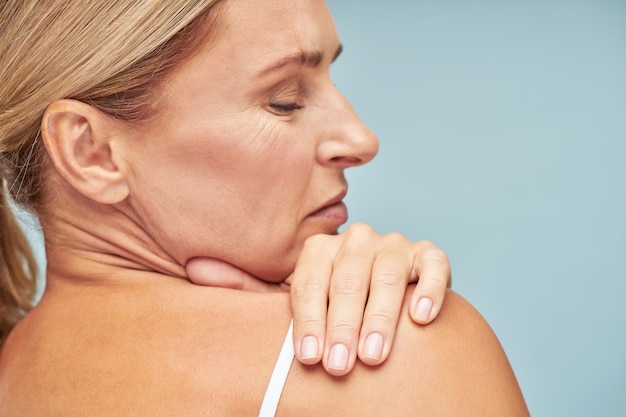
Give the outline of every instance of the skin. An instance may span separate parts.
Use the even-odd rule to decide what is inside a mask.
[[[124,170],[128,175],[130,213],[179,264],[184,264],[190,257],[209,254],[268,281],[279,282],[292,272],[306,238],[319,233],[333,234],[346,219],[343,213],[311,214],[348,191],[343,170],[371,161],[378,149],[378,139],[360,120],[347,101],[335,88],[327,70],[340,45],[329,15],[315,11],[323,25],[313,27],[299,8],[271,2],[249,5],[253,9],[235,21],[226,18],[215,41],[206,45],[194,59],[182,65],[165,89],[167,117],[160,117],[141,127],[135,127],[122,144],[126,158]],[[254,16],[280,13],[295,23],[268,32],[266,22]],[[320,63],[307,60],[302,66],[299,57],[303,52],[311,56],[322,55]],[[298,57],[275,69],[267,70],[291,55]],[[293,103],[304,107],[298,110],[281,109]],[[173,217],[172,212],[186,215]]]
[[[334,375],[344,375],[352,370],[357,357],[367,365],[379,365],[388,358],[401,312],[401,305],[407,282],[415,282],[419,276],[419,283],[411,298],[410,316],[416,323],[429,323],[436,317],[443,301],[433,306],[431,299],[443,298],[446,284],[450,276],[449,264],[444,253],[428,242],[411,242],[399,234],[377,235],[368,225],[352,224],[340,235],[314,235],[306,241],[294,272],[286,281],[291,284],[268,284],[223,261],[206,258],[194,258],[185,265],[191,281],[197,284],[262,292],[291,291],[291,307],[294,318],[294,348],[297,359],[304,364],[317,364],[321,359],[328,372]],[[346,359],[338,364],[337,357]],[[341,353],[347,351],[347,357]]]
[[[132,126],[123,133],[132,137],[124,151],[133,162],[125,169],[133,174],[129,182],[131,212],[170,255],[181,263],[201,255],[221,260],[263,280],[280,282],[293,271],[306,239],[317,234],[334,234],[347,219],[345,207],[339,202],[348,190],[344,170],[369,162],[378,150],[378,139],[361,121],[330,79],[329,67],[342,50],[331,16],[323,8],[317,8],[318,25],[311,25],[299,8],[257,4],[251,12],[234,21],[224,19],[215,42],[207,43],[194,59],[181,66],[164,91],[167,116],[138,127]],[[361,327],[368,286],[362,285],[353,297],[343,297],[340,306],[357,305],[349,311],[341,313],[333,303],[329,312],[330,327],[324,335],[325,322],[306,327],[300,322],[311,323],[309,316],[298,321],[299,306],[313,304],[304,300],[318,300],[317,308],[306,309],[324,317],[326,299],[294,296],[295,344],[299,359],[309,365],[322,359],[330,372],[340,375],[352,369],[358,353],[367,364],[378,364],[388,356],[397,319],[369,320],[362,329],[362,338],[353,330]],[[424,247],[413,247],[405,240],[386,258],[397,262],[401,250],[410,255],[402,258],[394,296],[379,303],[378,314],[374,314],[377,303],[371,303],[369,317],[398,317],[401,297],[408,282],[417,280],[417,271],[426,261],[416,262],[415,254],[425,255]],[[423,317],[416,313],[420,322],[427,323],[438,314],[450,270],[437,264],[435,285],[431,287],[429,300],[435,300],[438,304]],[[369,238],[372,233],[358,233],[361,243],[342,246],[365,256],[367,246],[375,249],[371,256],[381,258],[382,246],[390,246],[391,238],[374,244]],[[254,15],[282,13],[298,26],[286,25],[268,32],[266,23]],[[346,364],[334,369],[327,365],[334,349],[344,348],[349,352]],[[370,277],[371,264],[352,260],[351,265],[360,264],[358,277]],[[371,337],[379,339],[373,356],[365,353],[365,346],[375,342]],[[350,331],[333,328],[332,323],[354,323]],[[340,288],[353,277],[336,279],[335,288]],[[173,221],[170,213],[186,213]],[[181,171],[190,179],[180,184]],[[308,283],[296,282],[295,289],[306,287]],[[212,238],[199,234],[196,230],[206,230]],[[426,288],[428,274],[421,274]],[[385,272],[399,267],[381,267]],[[330,203],[338,203],[321,212]],[[354,267],[346,274],[355,275]],[[150,146],[156,140],[160,146]]]
[[[41,302],[13,331],[0,352],[0,410],[12,416],[57,415],[256,415],[291,316],[288,293],[263,294],[197,286],[184,279],[186,261],[198,255],[211,255],[258,277],[278,282],[296,267],[299,252],[322,253],[318,233],[333,233],[344,219],[339,208],[321,215],[310,215],[346,191],[343,170],[366,162],[375,155],[377,143],[330,81],[327,70],[339,44],[329,13],[321,0],[257,2],[230,0],[223,10],[224,31],[191,60],[180,67],[166,86],[164,114],[144,125],[128,125],[73,99],[51,103],[42,121],[42,136],[54,166],[46,180],[47,203],[54,215],[42,215],[48,261],[47,286]],[[389,361],[376,369],[358,364],[348,378],[328,376],[321,364],[311,367],[293,363],[278,415],[440,415],[523,416],[528,414],[513,373],[496,338],[475,310],[454,293],[449,293],[438,320],[420,329],[409,320],[410,297],[402,300],[398,337]],[[417,248],[395,235],[379,236],[361,226],[351,229],[359,238],[334,236],[333,258],[360,256],[364,249],[354,243],[366,239],[369,252],[358,265],[376,265],[377,253],[399,260],[406,276],[416,273]],[[318,65],[287,64],[264,84],[251,76],[293,52],[323,53]],[[305,108],[286,114],[272,105],[278,100],[295,100]]]
[[[62,178],[89,199],[108,206],[97,209],[109,213],[105,222],[83,224],[85,220],[68,214],[64,225],[86,232],[98,242],[94,252],[114,253],[127,260],[139,259],[139,267],[185,277],[181,266],[200,256],[215,258],[256,278],[280,283],[293,271],[307,239],[318,234],[332,235],[348,219],[345,207],[340,201],[348,190],[344,170],[370,161],[378,150],[378,139],[361,121],[330,79],[329,66],[342,50],[332,19],[325,8],[303,8],[257,4],[236,19],[223,18],[216,38],[206,43],[194,58],[182,64],[160,93],[162,108],[158,116],[144,123],[132,124],[113,119],[72,100],[60,100],[49,107],[42,125],[46,145]],[[421,292],[415,294],[412,315],[421,323],[428,323],[438,314],[449,278],[449,266],[444,254],[427,243],[413,244],[398,235],[381,237],[362,226],[340,238],[342,244],[324,244],[338,261],[320,279],[315,277],[320,266],[306,259],[322,259],[328,250],[306,252],[300,265],[310,265],[295,272],[294,291],[294,341],[298,359],[310,365],[322,360],[328,371],[338,376],[351,371],[358,355],[364,362],[374,366],[388,358],[406,284],[421,279]],[[286,20],[278,31],[255,17],[264,13],[268,16],[283,13]],[[349,352],[339,366],[329,366],[333,352]],[[76,134],[77,146],[67,149],[65,136]],[[424,314],[417,304],[422,299],[429,302]],[[80,127],[70,133],[64,123],[74,123]],[[368,291],[374,294],[363,317]],[[332,299],[326,320],[327,294]],[[76,166],[65,161],[76,158]]]

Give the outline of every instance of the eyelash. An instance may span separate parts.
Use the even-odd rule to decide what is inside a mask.
[[[289,103],[270,103],[270,107],[274,110],[275,110],[279,113],[284,113],[282,114],[287,115],[293,113],[294,111],[302,109],[304,106],[301,105],[295,102],[291,102]]]

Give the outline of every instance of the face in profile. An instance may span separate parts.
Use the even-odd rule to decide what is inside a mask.
[[[350,105],[334,86],[329,73],[330,66],[342,49],[330,14],[322,0],[280,0],[264,1],[226,0],[220,15],[219,27],[196,55],[178,68],[163,88],[163,105],[154,120],[133,129],[133,139],[128,145],[133,156],[131,203],[145,222],[144,226],[165,250],[182,263],[194,256],[211,256],[223,259],[257,276],[270,280],[281,280],[292,270],[304,240],[313,234],[334,232],[347,220],[345,206],[340,202],[348,189],[343,170],[368,162],[377,152],[378,143],[374,134],[362,124]]]

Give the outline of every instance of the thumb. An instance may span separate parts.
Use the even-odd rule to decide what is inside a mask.
[[[237,267],[224,261],[214,258],[200,257],[190,258],[185,267],[186,272],[191,282],[198,285],[236,289],[255,292],[274,292],[285,291],[285,285],[282,283],[276,284],[267,282],[257,278]]]

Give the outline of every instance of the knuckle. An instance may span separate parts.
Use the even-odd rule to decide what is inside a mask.
[[[374,328],[379,328],[392,325],[396,325],[395,324],[399,316],[393,312],[388,310],[381,310],[368,313],[364,320],[368,322],[369,325]]]
[[[390,232],[384,236],[385,241],[389,244],[394,245],[400,244],[404,244],[408,242],[408,240],[405,236],[400,233],[396,232]]]
[[[304,317],[300,317],[296,320],[294,317],[294,324],[297,325],[298,331],[301,333],[311,333],[315,334],[319,332],[322,332],[326,325],[325,320],[312,316],[306,316]]]
[[[317,234],[309,237],[304,241],[303,250],[310,250],[316,248],[324,248],[328,245],[329,241],[333,236],[326,235],[322,234]]]
[[[372,227],[366,224],[362,223],[353,223],[347,227],[345,233],[350,236],[357,236],[370,235],[375,233]]]
[[[336,279],[332,286],[332,294],[336,296],[352,296],[358,294],[362,294],[366,289],[365,284],[363,280],[354,275],[344,275],[342,278]]]
[[[430,292],[430,290],[441,290],[446,288],[449,280],[449,276],[450,276],[448,272],[438,274],[431,271],[418,277],[418,283],[423,291]]]
[[[407,279],[406,274],[401,271],[393,266],[388,266],[381,270],[376,273],[372,278],[372,285],[375,286],[391,287],[392,288],[404,287],[407,283]]]
[[[328,329],[328,337],[333,340],[348,341],[353,339],[358,332],[358,328],[352,323],[345,319],[330,323],[329,322]]]
[[[429,289],[438,289],[444,290],[447,286],[448,279],[442,276],[430,275],[427,276],[419,277],[418,282],[422,288],[422,292],[426,293],[430,293]],[[427,287],[424,287],[425,282],[427,285]]]
[[[429,288],[443,288],[447,287],[450,280],[451,270],[449,259],[445,252],[428,242],[420,242],[420,245],[426,246],[419,252],[418,260],[415,266],[418,277],[418,282],[423,290],[429,291]]]
[[[410,245],[412,243],[403,235],[397,232],[393,232],[383,235],[380,241],[381,245],[380,252],[383,253],[387,252],[392,253],[400,253],[415,252]]]
[[[421,247],[436,248],[436,244],[435,246],[434,243],[428,240],[421,240],[415,243],[419,246]]]
[[[422,258],[426,261],[446,266],[450,265],[449,264],[449,260],[445,252],[438,248],[434,246],[425,250],[422,254]]]
[[[291,293],[293,298],[299,299],[303,299],[307,300],[313,295],[318,295],[324,293],[324,287],[320,281],[313,279],[308,279],[300,281],[291,283]]]

